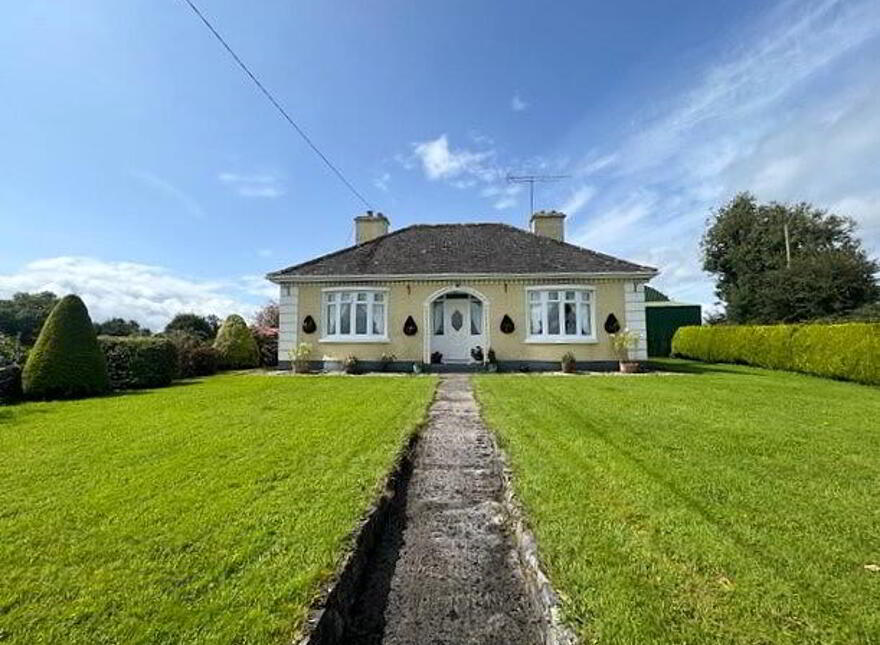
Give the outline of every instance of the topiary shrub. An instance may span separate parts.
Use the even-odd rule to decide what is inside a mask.
[[[29,397],[42,399],[83,397],[106,393],[110,387],[105,358],[98,344],[94,329],[86,307],[80,298],[74,295],[67,295],[55,306],[47,319],[34,346],[29,355],[22,374],[22,386],[24,394]]]
[[[218,369],[218,355],[215,349],[206,343],[198,336],[183,332],[176,332],[163,335],[174,345],[176,356],[176,378],[190,378],[215,374]]]
[[[170,386],[177,372],[177,354],[174,344],[167,338],[108,336],[100,336],[98,340],[106,360],[111,387],[115,389],[132,389]]]
[[[226,318],[219,330],[213,346],[218,353],[219,365],[220,369],[241,369],[258,367],[260,361],[258,348],[255,340],[243,318],[235,313]]]

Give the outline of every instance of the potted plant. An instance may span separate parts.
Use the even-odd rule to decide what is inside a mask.
[[[392,364],[396,361],[396,356],[392,353],[382,353],[379,359],[380,367],[381,372],[387,372]]]
[[[312,344],[305,342],[300,342],[291,354],[292,364],[295,373],[302,374],[310,373],[310,358],[312,350]]]
[[[486,362],[487,372],[494,373],[498,371],[498,366],[496,354],[493,348],[488,348],[486,355]]]
[[[629,360],[629,352],[637,346],[639,339],[639,334],[625,328],[624,330],[611,335],[613,348],[619,357],[619,368],[621,373],[636,373],[640,370],[638,361]]]
[[[564,373],[572,374],[576,372],[576,361],[575,357],[573,353],[569,351],[564,354],[561,359],[561,368]]]
[[[348,374],[354,374],[358,373],[358,364],[359,362],[356,356],[350,355],[344,359],[343,363],[343,367],[344,371]]]
[[[438,351],[436,351],[431,354],[430,359],[431,364],[441,364],[442,362],[442,358],[443,354]]]
[[[478,363],[484,363],[484,354],[483,350],[481,346],[478,345],[471,349],[470,353],[473,360]]]

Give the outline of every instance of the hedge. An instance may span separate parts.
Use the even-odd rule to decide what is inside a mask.
[[[746,364],[773,369],[801,372],[820,376],[869,384],[880,384],[880,323],[848,323],[844,324],[821,324],[758,326],[725,325],[682,327],[675,334],[672,345],[672,355],[706,361]]]
[[[184,332],[173,332],[163,335],[175,346],[177,362],[176,378],[188,378],[212,375],[218,371],[218,354],[214,348],[206,343],[200,336]]]
[[[177,368],[177,354],[174,344],[167,338],[147,337],[100,336],[98,340],[106,360],[111,386],[115,389],[131,389],[161,387],[170,385],[176,374]]]
[[[22,388],[26,396],[41,399],[82,397],[100,394],[109,390],[109,380],[104,356],[98,344],[95,332],[87,310],[81,299],[74,295],[67,295],[55,305],[43,326],[35,344],[29,355],[22,374]]]

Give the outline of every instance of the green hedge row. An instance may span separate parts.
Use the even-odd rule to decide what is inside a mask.
[[[177,354],[174,344],[166,338],[154,337],[138,337],[100,336],[98,341],[105,357],[110,382],[112,389],[131,389],[169,386],[177,373]]]
[[[869,384],[880,384],[880,323],[849,323],[845,324],[832,324],[753,326],[724,325],[683,327],[676,332],[672,344],[672,355],[706,361],[747,364],[773,369],[794,371]]]

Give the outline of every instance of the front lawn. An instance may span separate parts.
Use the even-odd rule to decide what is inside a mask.
[[[666,366],[690,372],[672,375],[572,377],[510,376],[475,378],[486,418],[497,431],[513,463],[516,489],[537,535],[541,556],[555,585],[565,594],[564,613],[586,643],[880,643],[880,573],[864,566],[880,564],[880,389],[805,376],[741,367],[668,362]]]
[[[378,493],[379,485],[410,434],[423,417],[435,385],[433,378],[330,377],[294,378],[253,375],[225,375],[163,389],[80,401],[23,404],[0,409],[0,643],[290,643],[318,586],[336,569],[352,529]]]

